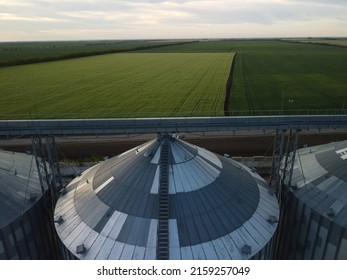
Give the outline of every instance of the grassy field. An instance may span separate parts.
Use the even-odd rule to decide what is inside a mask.
[[[121,53],[68,60],[10,67],[0,68],[1,119],[15,118],[60,117],[92,118],[103,117],[147,117],[170,116],[214,116],[223,115],[223,106],[225,95],[225,83],[228,77],[233,54],[229,53],[195,53],[167,54],[135,53],[129,54]]]
[[[198,43],[193,43],[175,47],[158,48],[154,51],[169,52],[173,51],[186,52],[226,52],[231,51],[237,53],[236,62],[233,78],[233,83],[229,109],[231,112],[242,111],[247,114],[257,110],[288,110],[295,113],[299,110],[312,110],[339,109],[346,108],[347,90],[347,49],[339,47],[296,43],[277,40],[247,40],[241,41],[235,40],[225,41],[205,41]],[[151,52],[155,50],[147,50]]]
[[[241,43],[234,48],[237,53],[233,84],[232,95],[230,106],[232,110],[277,110],[320,109],[342,109],[347,95],[347,49],[327,46],[298,44],[275,41],[273,42]]]
[[[88,56],[99,54],[122,52],[143,49],[148,49],[160,46],[170,46],[183,44],[190,41],[170,40],[131,40],[127,41],[121,40],[106,40],[104,41],[68,41],[46,42],[8,42],[0,43],[0,66],[8,66],[41,62]]]
[[[201,41],[188,42],[185,44],[168,46],[155,48],[155,49],[140,50],[135,52],[158,53],[223,53],[234,52],[236,46],[239,45],[239,41],[235,40],[236,41],[226,40],[203,40]]]
[[[106,55],[38,64],[0,68],[0,107],[2,118],[52,117],[52,113],[58,117],[147,117],[170,116],[216,116],[223,115],[223,105],[230,68],[234,53],[236,53],[235,67],[229,109],[234,115],[243,110],[246,115],[258,110],[273,110],[295,113],[299,110],[307,110],[346,109],[347,85],[347,48],[289,42],[278,40],[236,40],[186,42],[182,45],[174,45],[119,54]]]

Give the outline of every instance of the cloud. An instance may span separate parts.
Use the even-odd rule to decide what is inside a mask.
[[[346,1],[344,0],[330,0],[332,1],[326,0],[285,0],[282,2],[288,3],[293,2],[291,3],[304,4],[317,4],[329,6],[335,5],[340,6],[346,6]]]
[[[24,1],[18,0],[2,0],[0,3],[0,7],[26,7],[34,5],[29,1],[22,0]]]
[[[313,33],[326,32],[321,36],[326,36],[338,33],[342,36],[347,36],[347,28],[344,32],[341,26],[346,26],[347,2],[343,0],[326,1],[322,0],[199,0],[121,0],[117,1],[109,0],[0,0],[0,38],[9,38],[11,32],[16,36],[30,27],[32,37],[40,40],[44,33],[46,39],[50,30],[53,38],[58,35],[60,40],[65,33],[68,38],[76,34],[76,39],[90,39],[103,37],[112,38],[135,38],[173,37],[177,38],[202,37],[233,37],[236,33],[240,37],[254,35],[264,37],[281,36],[278,26],[282,27],[283,32],[282,36],[289,34],[302,34],[306,32],[308,36]],[[321,27],[323,23],[328,26],[330,30]],[[13,38],[14,41],[22,38]],[[235,30],[236,26],[240,31]]]
[[[0,13],[0,21],[27,21],[46,22],[64,22],[67,20],[57,18],[45,17],[27,16],[22,16],[14,14],[8,13]]]

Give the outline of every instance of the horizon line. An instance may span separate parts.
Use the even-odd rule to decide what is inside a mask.
[[[44,40],[28,40],[0,41],[0,44],[5,43],[19,43],[42,42],[78,42],[99,41],[173,41],[177,40],[184,41],[197,40],[201,41],[208,40],[263,40],[296,39],[333,39],[337,40],[342,39],[347,39],[347,37],[343,36],[282,36],[284,37],[278,36],[272,36],[274,37],[268,36],[270,37],[211,37],[189,38],[154,38],[142,39],[138,38],[126,39],[72,39],[64,39],[58,40],[60,39]]]

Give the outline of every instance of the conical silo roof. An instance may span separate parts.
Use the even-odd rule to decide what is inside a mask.
[[[158,246],[158,226],[161,220],[160,193],[162,186],[163,161],[162,150],[165,144],[168,148],[168,173],[167,177],[168,191],[168,245],[169,259],[248,259],[262,249],[271,239],[276,229],[276,224],[268,221],[278,218],[279,209],[275,196],[269,192],[265,182],[255,173],[229,158],[225,158],[178,139],[164,137],[151,141],[93,167],[74,180],[67,188],[67,193],[59,199],[55,212],[56,220],[58,216],[62,216],[62,222],[56,225],[57,232],[65,246],[76,256],[81,259],[156,259]]]
[[[347,141],[342,141],[311,147],[309,147],[298,150],[294,167],[292,180],[293,192],[295,196],[316,212],[335,223],[347,229]]]

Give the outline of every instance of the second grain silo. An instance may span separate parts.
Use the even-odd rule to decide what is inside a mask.
[[[276,198],[269,189],[263,179],[249,169],[230,159],[212,153],[204,149],[168,136],[163,136],[99,164],[89,169],[69,184],[65,193],[59,198],[55,211],[56,229],[61,240],[66,258],[79,259],[244,259],[271,259],[273,237],[276,230],[279,210]]]
[[[343,141],[324,145],[300,149],[296,155],[296,161],[294,167],[291,190],[288,194],[288,198],[285,204],[284,211],[285,216],[280,230],[281,236],[277,253],[278,259],[347,259],[347,141]]]
[[[57,243],[53,222],[53,211],[48,189],[41,187],[35,162],[34,156],[28,154],[0,151],[0,259],[10,260],[17,259],[32,259],[36,260],[55,259],[59,258],[59,249]]]

